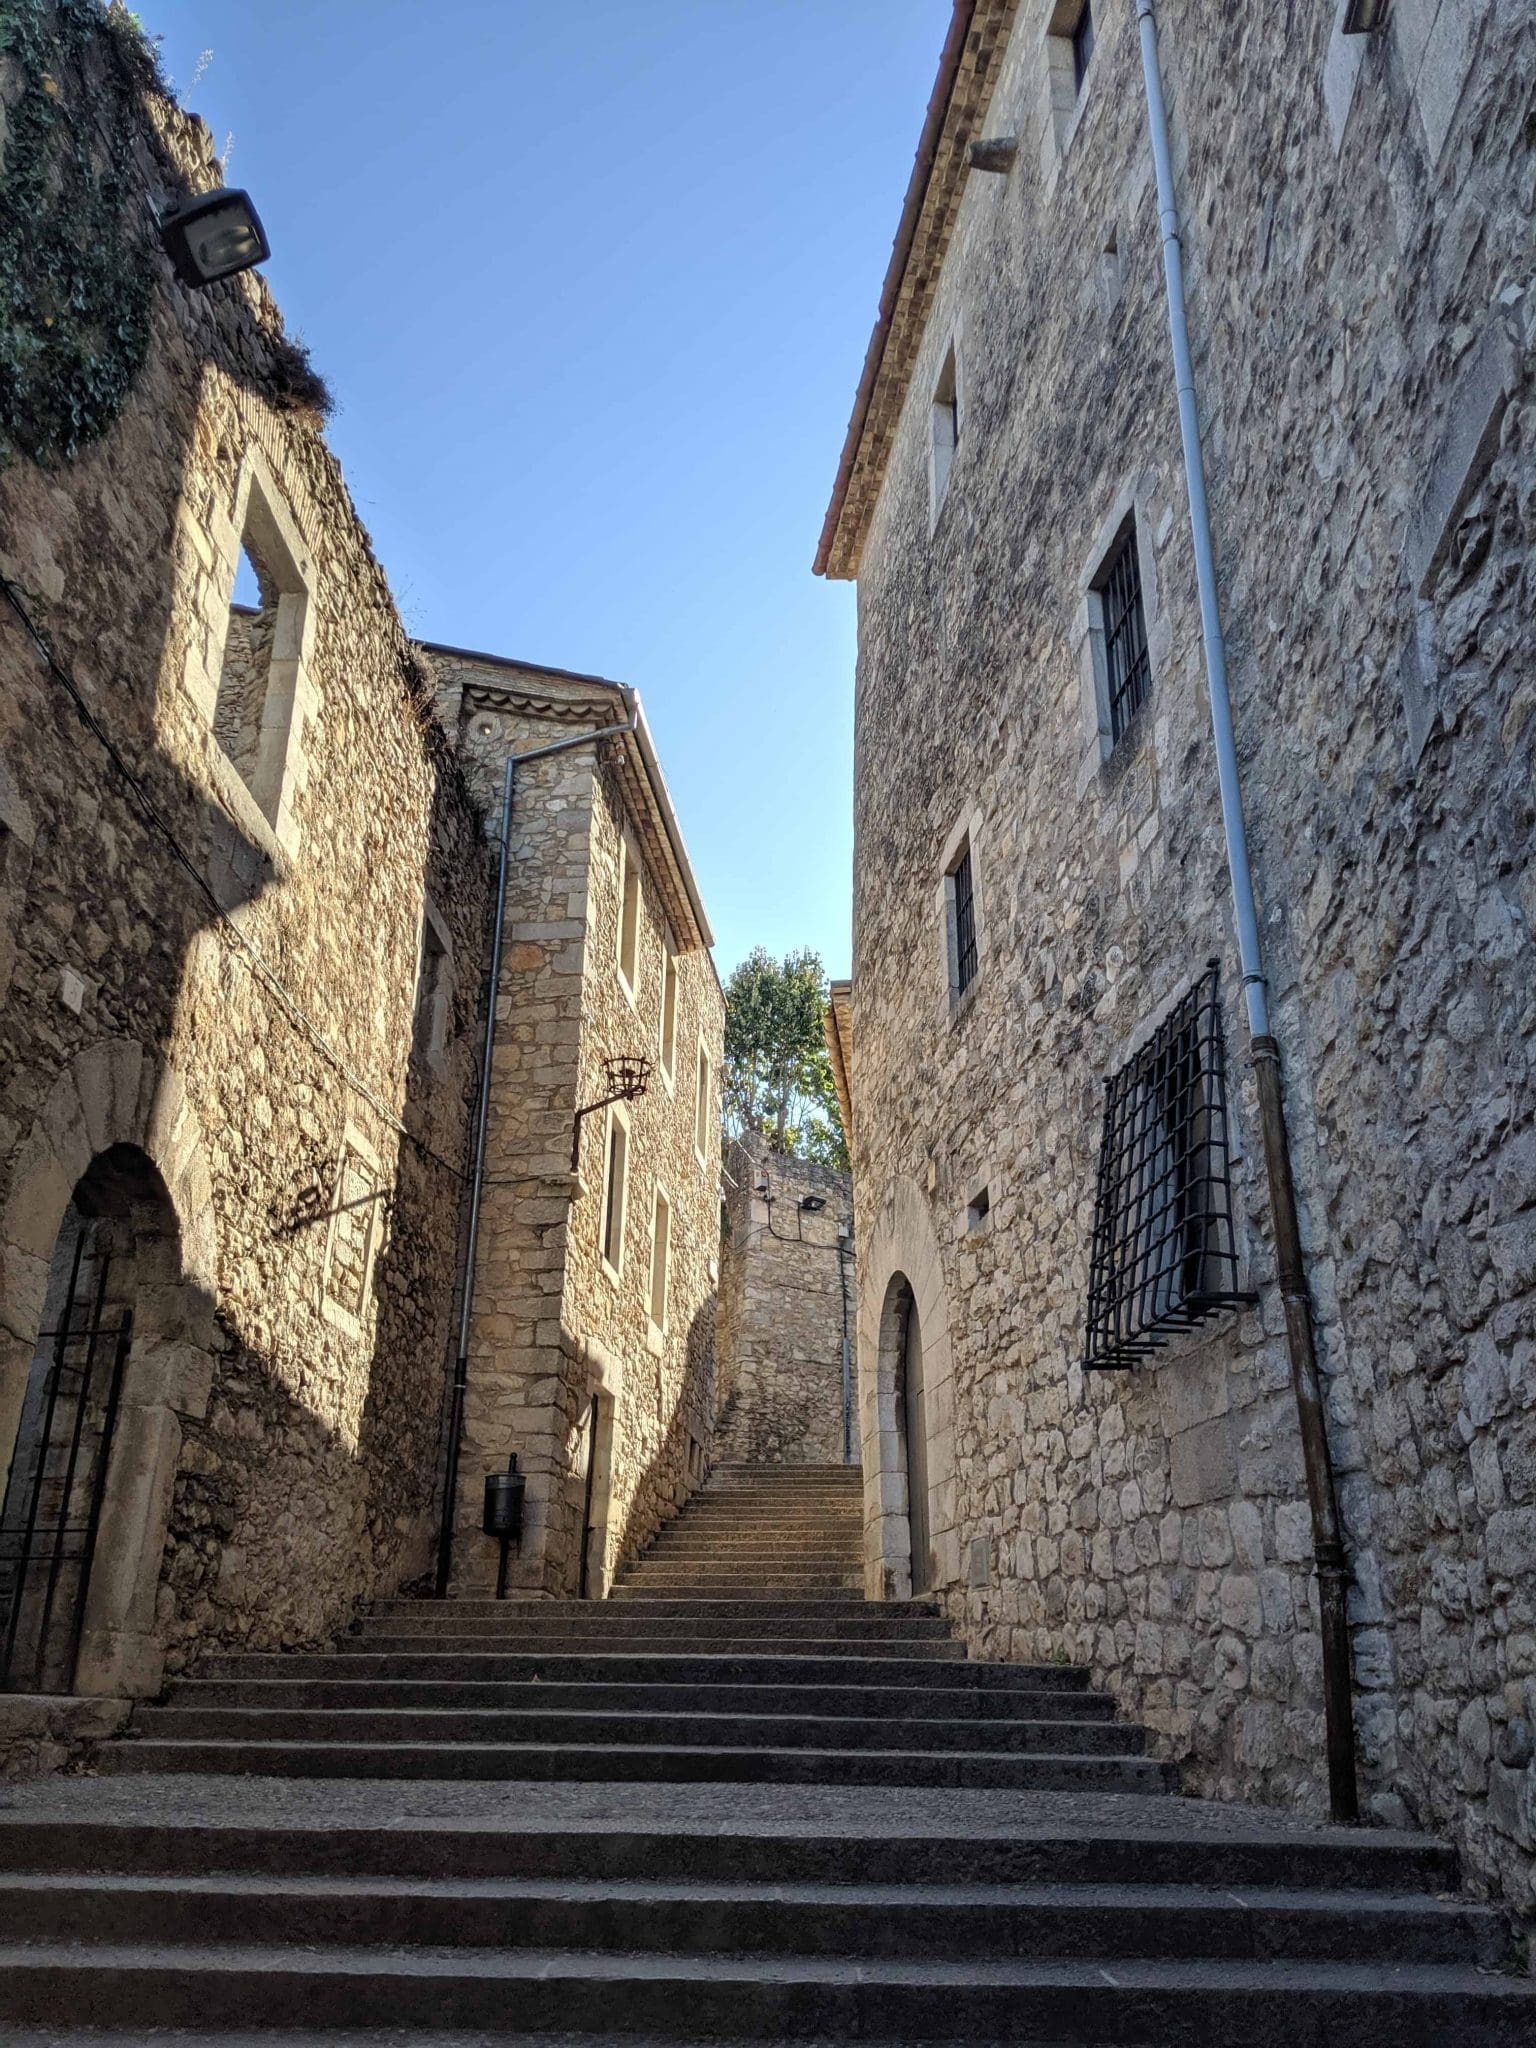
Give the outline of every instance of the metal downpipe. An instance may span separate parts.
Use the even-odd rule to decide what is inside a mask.
[[[435,1598],[446,1598],[451,1578],[454,1524],[477,1264],[479,1227],[483,1198],[492,1073],[496,1038],[516,770],[523,764],[635,731],[636,719],[633,713],[626,721],[566,738],[520,754],[509,754],[505,764],[496,897],[489,968],[486,1021],[477,1095],[469,1212],[460,1289],[460,1312],[453,1381],[451,1385],[442,1508],[437,1551]]]
[[[1272,1033],[1243,812],[1241,782],[1234,735],[1186,306],[1181,239],[1153,0],[1136,0],[1157,191],[1170,327],[1213,738],[1253,1071],[1256,1082],[1289,1361],[1307,1484],[1318,1582],[1330,1808],[1334,1822],[1354,1822],[1359,1816],[1350,1650],[1346,1603],[1348,1573],[1334,1480],[1285,1117],[1278,1045]]]

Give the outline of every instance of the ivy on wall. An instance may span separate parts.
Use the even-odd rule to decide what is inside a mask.
[[[45,465],[69,460],[113,423],[142,367],[147,347],[154,271],[148,211],[141,199],[135,216],[132,154],[140,123],[136,103],[146,89],[160,87],[156,58],[135,17],[117,3],[105,8],[96,0],[0,0],[0,94],[4,115],[4,153],[0,168],[0,465],[22,453]]]

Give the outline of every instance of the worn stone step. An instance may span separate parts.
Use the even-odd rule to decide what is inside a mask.
[[[692,1710],[675,1713],[581,1706],[576,1708],[412,1709],[353,1706],[345,1708],[175,1705],[144,1709],[129,1740],[436,1745],[611,1745],[682,1748],[948,1751],[1014,1755],[1028,1754],[1130,1756],[1141,1754],[1145,1737],[1141,1728],[1077,1717],[962,1720],[766,1713],[727,1713],[702,1694]]]
[[[983,2039],[1115,2043],[1237,2042],[1273,2048],[1418,2048],[1528,2048],[1536,2015],[1536,1987],[1528,1981],[1444,1967],[1361,1963],[1119,1960],[1111,1973],[1092,1959],[934,1961],[790,1957],[659,1957],[538,1949],[439,1950],[240,1945],[7,1944],[0,1948],[0,2013],[13,2022],[216,2027],[249,2025],[447,2028],[470,2026],[508,2035],[539,2028],[602,2037],[668,2030],[727,2037],[856,2039],[883,2034],[905,2041]]]
[[[0,1876],[0,1922],[13,1942],[214,1943],[486,1947],[889,1958],[1051,1957],[1376,1960],[1499,1968],[1510,1955],[1508,1929],[1492,1909],[1418,1895],[1213,1888],[1148,1884],[1035,1885],[764,1884],[678,1881],[306,1877],[224,1874],[190,1876],[26,1873]]]
[[[253,1781],[144,1780],[143,1818],[101,1818],[103,1794],[130,1788],[82,1780],[67,1811],[0,1813],[0,1869],[65,1874],[104,1872],[202,1876],[212,1872],[360,1877],[595,1879],[740,1883],[925,1884],[1139,1884],[1435,1894],[1455,1885],[1455,1856],[1444,1842],[1406,1833],[1251,1824],[1183,1799],[1076,1802],[1068,1813],[1057,1795],[1023,1796],[1036,1817],[1029,1821],[912,1818],[914,1801],[901,1790],[853,1793],[860,1817],[845,1818],[818,1792],[770,1795],[764,1823],[690,1813],[708,1790],[623,1788],[644,1810],[592,1824],[584,1802],[575,1826],[518,1797],[500,1819],[487,1819],[479,1797],[470,1818],[446,1810],[400,1811],[393,1795],[374,1785],[306,1788],[298,1809],[266,1819]]]
[[[415,1617],[386,1617],[367,1622],[346,1640],[378,1647],[399,1642],[416,1648],[423,1641],[479,1642],[580,1635],[599,1640],[641,1636],[657,1642],[688,1641],[704,1643],[719,1637],[741,1637],[756,1622],[765,1635],[786,1636],[794,1629],[796,1642],[903,1640],[926,1641],[946,1639],[947,1623],[933,1615],[871,1616],[864,1610],[814,1612],[809,1615],[773,1614],[760,1618],[745,1612],[711,1612],[702,1602],[695,1612],[656,1613],[633,1603],[618,1614],[602,1603],[559,1613],[487,1614],[468,1616],[455,1612]]]
[[[646,1616],[670,1618],[717,1615],[745,1619],[811,1619],[827,1616],[842,1620],[850,1597],[840,1590],[824,1596],[782,1599],[729,1598],[711,1602],[681,1601],[629,1594],[630,1607],[637,1605]],[[477,1621],[505,1616],[587,1614],[605,1611],[606,1602],[556,1599],[510,1599],[500,1602],[487,1598],[438,1602],[406,1600],[376,1602],[369,1613],[383,1619],[431,1614],[460,1616]],[[934,1617],[939,1609],[931,1600],[880,1602],[871,1612],[893,1618]]]
[[[475,1710],[533,1707],[679,1712],[820,1715],[866,1718],[989,1722],[1018,1718],[1112,1721],[1115,1703],[1106,1695],[1087,1691],[1032,1689],[1007,1692],[948,1687],[657,1684],[535,1681],[483,1682],[371,1679],[363,1682],[193,1679],[173,1682],[168,1697],[169,1706],[328,1709],[361,1708]]]
[[[706,1655],[681,1644],[666,1652],[651,1646],[625,1651],[610,1643],[572,1651],[543,1644],[537,1650],[512,1648],[448,1654],[439,1650],[380,1655],[359,1647],[347,1652],[233,1653],[211,1656],[201,1661],[197,1675],[238,1681],[247,1677],[458,1680],[557,1679],[680,1683],[818,1683],[903,1686],[964,1686],[1008,1691],[1020,1687],[1086,1689],[1087,1671],[1075,1666],[989,1665],[968,1661],[960,1644],[923,1644],[914,1655],[903,1647],[877,1643],[845,1645],[834,1654],[765,1653],[758,1642],[737,1650],[716,1643]]]
[[[610,1631],[537,1631],[499,1636],[492,1632],[453,1636],[351,1637],[338,1646],[338,1655],[397,1657],[421,1653],[423,1641],[430,1641],[439,1655],[467,1658],[513,1642],[553,1654],[605,1649],[613,1653],[628,1651],[639,1654],[671,1644],[681,1648],[706,1645],[717,1654],[899,1657],[952,1661],[964,1660],[964,1645],[944,1636],[879,1635],[807,1637],[701,1631],[694,1635],[684,1627],[674,1634],[639,1628]]]
[[[949,1751],[731,1747],[530,1743],[429,1743],[176,1740],[144,1737],[107,1746],[99,1756],[100,1769],[115,1774],[184,1772],[319,1777],[681,1783],[748,1783],[997,1787],[1162,1793],[1171,1786],[1168,1766],[1144,1757]]]
[[[763,1597],[787,1597],[798,1593],[824,1596],[839,1589],[856,1590],[858,1576],[851,1572],[841,1577],[814,1579],[807,1576],[730,1574],[707,1576],[635,1568],[622,1576],[621,1584],[628,1589],[675,1597],[716,1600],[736,1595],[755,1593]]]

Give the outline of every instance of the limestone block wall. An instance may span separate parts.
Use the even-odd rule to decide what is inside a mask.
[[[7,1463],[43,1313],[50,1258],[76,1182],[106,1156],[143,1217],[136,1320],[100,1552],[78,1688],[145,1693],[204,1650],[316,1643],[427,1562],[486,905],[486,864],[477,820],[340,472],[314,420],[290,408],[277,310],[257,278],[190,295],[152,253],[155,274],[149,358],[114,426],[77,458],[44,471],[19,458],[0,473],[0,565],[115,750],[93,734],[7,604],[0,611],[0,1460]],[[285,588],[270,650],[261,775],[247,774],[221,744],[214,713],[239,540],[252,521],[281,553]],[[150,93],[131,206],[218,183],[208,131]],[[452,958],[435,1046],[412,1054],[424,903],[438,904]],[[66,97],[86,89],[65,66],[57,84]]]
[[[851,1178],[825,1167],[775,1154],[756,1136],[731,1144],[726,1161],[727,1234],[722,1259],[719,1344],[720,1412],[713,1449],[717,1459],[729,1462],[806,1464],[841,1463],[844,1457],[842,1348],[845,1334],[853,1341],[854,1295]],[[807,1197],[824,1205],[810,1212],[800,1206]]]
[[[724,1000],[707,950],[677,951],[673,1072],[660,1063],[663,943],[678,944],[675,922],[649,857],[633,774],[611,739],[518,770],[485,1208],[457,1528],[456,1583],[482,1589],[496,1572],[496,1546],[479,1533],[481,1478],[515,1450],[528,1479],[525,1537],[511,1567],[516,1586],[562,1596],[578,1592],[585,1548],[589,1594],[600,1596],[620,1561],[641,1546],[701,1479],[714,1420],[714,1321],[719,1229],[718,1085]],[[444,709],[455,719],[466,772],[488,810],[498,803],[506,754],[621,722],[626,709],[618,687],[601,681],[433,649]],[[617,1269],[601,1257],[609,1112],[584,1119],[579,1174],[570,1171],[574,1111],[609,1093],[604,1060],[626,1054],[653,1061],[648,1094],[618,1110],[627,1131],[627,1188]],[[621,836],[640,881],[634,989],[618,973]],[[671,1208],[664,1327],[650,1319],[652,1237],[658,1187]],[[703,1153],[695,1145],[699,1048],[711,1074]],[[595,1447],[589,1430],[593,1399],[600,1413]],[[589,1503],[586,1468],[596,1461]]]
[[[1131,10],[1106,11],[1081,104],[1066,122],[1052,106],[1044,4],[1021,6],[988,132],[1022,139],[1012,173],[970,180],[862,561],[857,699],[855,1013],[861,1406],[871,1590],[905,1590],[908,1528],[895,1305],[916,1294],[929,1387],[930,1523],[938,1589],[978,1651],[1083,1662],[1153,1729],[1195,1789],[1317,1806],[1322,1766],[1315,1584],[1242,1028],[1209,738],[1140,66]],[[1536,1181],[1532,1177],[1532,504],[1530,95],[1536,80],[1536,27],[1520,9],[1393,9],[1386,32],[1344,42],[1333,9],[1216,11],[1167,0],[1162,31],[1240,748],[1350,1555],[1358,1722],[1367,1793],[1379,1812],[1455,1833],[1480,1879],[1529,1909],[1536,1838],[1536,1379]],[[1221,962],[1242,1264],[1258,1301],[1120,1376],[1080,1370],[1102,1088],[1208,957]],[[1128,513],[1136,518],[1151,651],[1152,695],[1117,748],[1103,747],[1092,692],[1091,579]],[[973,845],[980,941],[976,984],[952,1005],[943,918],[944,859],[962,829]],[[941,507],[931,497],[929,400],[951,345],[961,356],[961,438]]]

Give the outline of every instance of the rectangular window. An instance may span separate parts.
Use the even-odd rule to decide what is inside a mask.
[[[1095,34],[1091,0],[1085,0],[1071,35],[1074,81],[1077,92],[1081,92],[1095,44]]]
[[[952,938],[954,957],[954,993],[957,998],[965,993],[976,977],[978,961],[973,865],[971,849],[968,842],[951,874]]]
[[[616,1273],[622,1272],[624,1227],[627,1196],[627,1128],[621,1117],[610,1112],[603,1209],[601,1252],[606,1264]]]
[[[433,1059],[446,1043],[450,994],[449,977],[449,952],[445,934],[430,904],[425,908],[421,934],[412,1033],[412,1053],[416,1058]]]
[[[670,1205],[665,1195],[658,1189],[655,1197],[650,1284],[649,1316],[652,1323],[659,1331],[666,1331],[670,1249]]]
[[[695,1131],[695,1148],[701,1162],[707,1162],[709,1154],[710,1121],[712,1106],[712,1075],[709,1055],[701,1043],[698,1058]]]
[[[946,493],[960,438],[961,426],[956,348],[952,343],[946,354],[934,391],[931,409],[931,468],[932,516],[936,518]]]
[[[259,479],[251,477],[212,716],[214,737],[270,824],[277,821],[289,764],[290,742],[309,594],[305,574],[284,516],[270,503]]]
[[[1118,742],[1149,693],[1151,674],[1135,522],[1133,518],[1107,561],[1098,588],[1103,634],[1105,677],[1112,740]]]
[[[1216,969],[1213,965],[1133,1058],[1108,1081],[1097,1183],[1084,1364],[1088,1369],[1125,1369],[1163,1344],[1171,1332],[1199,1324],[1218,1309],[1250,1302],[1254,1297],[1238,1291],[1223,1050]]]
[[[659,1038],[659,1059],[662,1072],[669,1082],[674,1078],[675,1069],[677,1026],[678,976],[677,958],[670,945],[664,942]]]
[[[627,992],[634,998],[638,985],[641,876],[640,865],[627,840],[621,838],[619,855],[620,909],[618,940],[618,963],[620,975]]]

